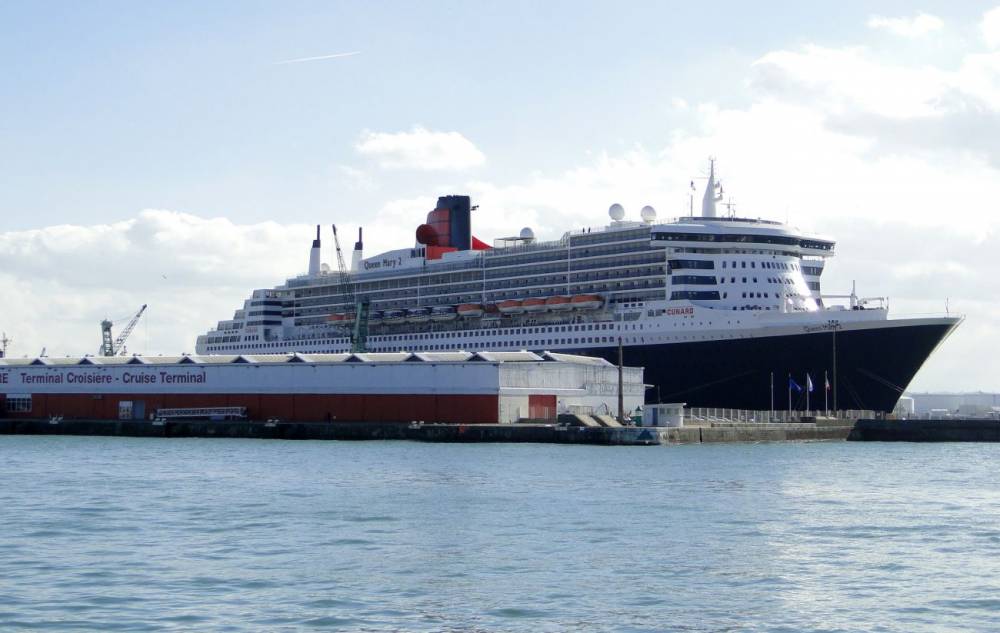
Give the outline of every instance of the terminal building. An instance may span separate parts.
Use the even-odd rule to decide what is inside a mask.
[[[155,419],[171,411],[225,411],[250,420],[488,423],[508,423],[523,420],[555,420],[560,412],[618,414],[619,368],[602,359],[545,352],[460,352],[225,355],[164,357],[0,358],[0,415],[12,418],[53,418],[106,420]],[[622,393],[626,413],[640,407],[644,401],[643,368],[622,368]]]

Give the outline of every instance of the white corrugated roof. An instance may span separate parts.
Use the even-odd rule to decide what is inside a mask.
[[[536,362],[544,359],[531,351],[521,350],[523,351],[486,351],[478,352],[474,355],[483,360],[490,362]]]
[[[546,360],[602,366],[608,366],[613,364],[602,358],[551,352],[546,351],[541,354]]]
[[[496,363],[553,361],[571,363],[607,366],[612,364],[601,358],[549,352],[538,354],[528,351],[485,351],[473,353],[460,350],[435,352],[384,352],[353,354],[349,353],[329,354],[276,354],[145,356],[117,357],[88,356],[82,357],[0,358],[0,366],[29,366],[33,365],[54,366],[88,365],[101,366],[118,366],[126,364],[161,365],[196,364],[215,365],[237,363],[257,364],[306,363],[320,364],[345,362],[364,363],[429,362],[445,363],[474,362],[479,361]]]

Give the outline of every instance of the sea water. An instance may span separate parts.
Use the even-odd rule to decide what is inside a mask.
[[[631,447],[390,442],[306,442],[208,439],[152,439],[0,436],[0,631],[302,631],[927,631],[1000,629],[1000,444],[790,443]]]

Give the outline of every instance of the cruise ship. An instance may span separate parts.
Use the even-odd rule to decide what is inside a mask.
[[[916,372],[963,319],[953,316],[890,318],[885,298],[861,298],[855,292],[825,295],[820,282],[826,265],[835,252],[835,242],[827,237],[805,233],[785,223],[718,213],[722,196],[712,163],[700,213],[660,222],[653,207],[643,207],[640,220],[628,221],[620,204],[611,205],[607,227],[566,232],[558,241],[539,241],[529,228],[488,244],[471,235],[473,207],[469,196],[444,195],[417,230],[414,246],[365,257],[360,229],[350,265],[334,268],[322,263],[319,226],[310,253],[308,272],[273,288],[256,289],[234,316],[197,338],[197,354],[343,353],[351,350],[361,331],[366,351],[550,351],[599,356],[618,363],[620,349],[624,364],[644,367],[648,402],[684,402],[691,406],[767,410],[802,409],[810,386],[813,408],[891,411]],[[356,307],[361,307],[364,328],[356,328]]]

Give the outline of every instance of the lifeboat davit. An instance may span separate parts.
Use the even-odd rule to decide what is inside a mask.
[[[368,316],[368,321],[369,325],[378,325],[382,323],[383,319],[383,311],[371,311]]]
[[[429,321],[431,312],[430,308],[424,307],[420,307],[407,310],[406,317],[406,321],[410,323],[423,323]]]
[[[548,309],[554,311],[566,311],[573,308],[571,301],[573,299],[569,296],[554,296],[546,299],[545,304]]]
[[[448,321],[453,320],[457,317],[456,308],[453,306],[437,306],[432,308],[430,318],[435,321]]]
[[[497,305],[500,313],[505,314],[520,314],[524,312],[523,302],[521,300],[513,299],[501,301]]]
[[[383,323],[393,325],[403,323],[405,320],[405,313],[400,310],[388,310],[383,313]]]
[[[525,312],[532,313],[537,313],[544,312],[548,309],[545,298],[537,297],[539,298],[529,298],[522,301],[522,305]]]
[[[579,295],[575,295],[571,300],[572,308],[586,310],[599,309],[603,304],[603,299],[600,295],[590,294],[583,294]]]
[[[464,318],[475,318],[482,317],[484,313],[483,305],[479,304],[462,304],[457,307],[457,315]]]

